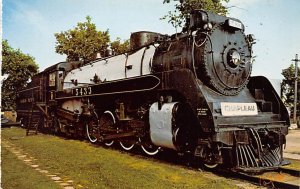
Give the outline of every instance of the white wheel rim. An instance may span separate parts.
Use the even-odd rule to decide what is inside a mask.
[[[125,146],[121,141],[119,142],[122,148],[127,151],[131,150],[135,145],[134,143],[127,147],[128,146]]]
[[[209,165],[211,164],[206,164],[204,163],[205,166],[210,169],[216,168],[218,165],[219,164],[213,164]]]
[[[115,118],[112,112],[108,110],[103,113],[105,114],[109,114],[113,120],[114,125],[116,122]],[[104,142],[105,145],[108,146],[108,147],[113,145],[114,144],[114,140],[108,142]]]
[[[152,156],[155,155],[160,151],[161,147],[157,147],[157,148],[158,149],[153,152],[149,152],[142,144],[141,146],[142,150],[148,155]],[[139,137],[139,142],[142,143],[141,137],[140,139]]]
[[[114,140],[113,140],[109,142],[108,142],[103,143],[107,146],[112,146],[114,144]]]
[[[112,117],[113,121],[113,123],[117,123],[116,122],[115,118],[112,112],[110,111],[105,111],[104,114],[108,114]]]
[[[88,137],[90,142],[94,143],[98,140],[96,139],[98,138],[92,139],[89,133],[88,123],[87,125],[86,123],[86,127],[87,135]]]
[[[157,149],[155,151],[151,152],[146,149],[142,144],[141,147],[146,154],[153,156],[157,154],[160,150],[160,147],[157,147]]]

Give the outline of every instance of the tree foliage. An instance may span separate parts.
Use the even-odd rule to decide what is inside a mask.
[[[102,57],[107,53],[107,49],[109,45],[110,39],[109,32],[108,30],[104,31],[97,31],[95,24],[91,22],[91,19],[88,15],[85,22],[79,22],[75,28],[64,32],[55,33],[56,40],[57,40],[55,49],[57,53],[62,54],[67,54],[67,61],[76,61],[81,60],[85,62],[88,62],[96,58],[97,53],[100,53]]]
[[[130,44],[129,40],[126,40],[123,42],[122,43],[120,38],[117,38],[116,40],[110,43],[110,47],[112,51],[112,54],[121,54],[126,52],[130,50]]]
[[[8,79],[4,80],[1,87],[2,91],[2,95],[1,102],[3,109],[15,108],[16,93],[21,89],[26,86],[27,82],[32,76],[38,72],[38,66],[35,62],[34,58],[27,54],[22,53],[19,49],[16,50],[10,47],[7,40],[2,40],[2,74],[8,74]]]
[[[294,107],[294,97],[295,77],[295,67],[292,63],[288,68],[282,70],[282,74],[284,77],[282,84],[282,92],[285,104],[290,107]],[[299,111],[300,107],[300,103],[298,99],[297,104],[297,108]],[[298,86],[299,86],[300,80],[300,75],[298,75]],[[300,98],[299,93],[299,88],[298,89],[298,98]],[[300,70],[298,66],[298,73],[300,73]]]
[[[81,22],[77,23],[76,27],[67,31],[54,34],[56,38],[56,46],[55,48],[57,53],[67,55],[67,61],[76,61],[80,60],[85,62],[89,62],[96,59],[98,53],[100,53],[101,57],[104,57],[108,55],[108,48],[110,47],[114,54],[118,54],[123,53],[129,50],[129,40],[126,40],[122,43],[120,38],[117,38],[115,41],[111,42],[109,32],[108,30],[104,31],[97,31],[96,25],[90,21],[92,20],[88,15],[85,22],[81,23]]]
[[[210,11],[224,16],[228,13],[228,9],[221,3],[225,2],[229,2],[231,0],[180,0],[180,3],[175,4],[175,10],[171,11],[169,11],[167,15],[163,16],[161,19],[167,20],[170,23],[176,28],[179,27],[183,27],[186,22],[186,19],[189,18],[190,12],[193,10],[197,10],[202,9]],[[171,3],[169,2],[173,0],[164,0],[163,4],[164,3]],[[176,1],[178,0],[174,0],[172,1]]]

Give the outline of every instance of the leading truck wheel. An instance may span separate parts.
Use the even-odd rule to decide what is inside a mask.
[[[217,162],[215,161],[214,160],[214,156],[215,158],[214,152],[213,154],[212,149],[207,147],[205,150],[206,154],[206,160],[208,161],[204,162],[204,166],[209,169],[215,169],[219,164],[214,162]],[[221,152],[218,146],[218,151],[216,155],[221,156]]]
[[[158,147],[153,144],[152,143],[148,138],[148,140],[144,138],[145,139],[141,139],[140,137],[141,146],[142,150],[148,155],[153,156],[155,155],[160,151],[161,147]]]
[[[116,122],[116,120],[112,112],[110,111],[106,111],[101,115],[100,122],[100,128],[109,128],[114,127],[114,125]],[[113,145],[114,144],[114,140],[106,140],[105,142],[104,140],[104,145],[109,147]]]

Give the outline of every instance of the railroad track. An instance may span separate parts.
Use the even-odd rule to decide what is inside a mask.
[[[234,172],[222,166],[214,170],[208,169],[204,167],[202,167],[204,170],[215,173],[216,175],[224,177],[229,177],[242,180],[248,182],[252,183],[256,185],[274,189],[300,189],[300,170],[293,169],[281,167],[277,169],[279,170],[273,171],[268,171],[262,174],[254,174],[252,175],[240,172]],[[184,160],[180,163],[178,162],[174,162],[174,158],[170,159],[169,157],[175,157],[171,155],[166,155],[164,156],[156,157],[155,159],[173,164],[180,165],[184,164]],[[193,168],[198,169],[197,165],[192,166]],[[141,157],[145,158],[145,156],[141,155]],[[189,168],[192,165],[188,165]]]
[[[284,168],[280,168],[276,171],[266,172],[260,175],[251,175],[238,172],[233,173],[233,176],[238,178],[241,179],[251,182],[260,186],[265,186],[263,187],[278,189],[282,188],[287,189],[285,188],[292,189],[299,189],[300,187],[300,170],[296,170]]]

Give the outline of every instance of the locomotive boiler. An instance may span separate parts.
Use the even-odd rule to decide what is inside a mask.
[[[78,62],[62,62],[48,68],[34,77],[26,89],[19,92],[18,97],[18,118],[29,128],[34,124],[55,133],[62,133],[69,135],[86,137],[92,143],[101,142],[108,146],[119,143],[123,149],[130,150],[137,144],[149,155],[154,155],[164,149],[172,149],[181,154],[193,156],[193,161],[198,161],[212,169],[221,163],[235,170],[251,172],[274,169],[286,163],[283,157],[283,147],[286,141],[285,137],[288,132],[289,118],[287,111],[280,98],[268,80],[263,76],[251,77],[253,36],[244,34],[244,26],[240,20],[218,15],[200,10],[191,13],[188,26],[182,32],[170,36],[157,33],[144,31],[132,33],[130,42],[131,50],[127,53],[101,58],[88,63]]]

